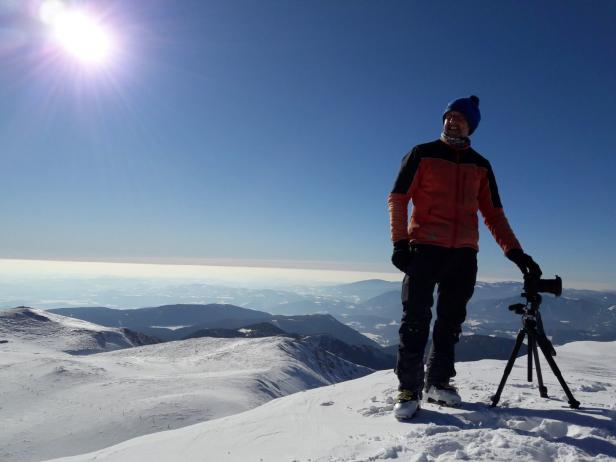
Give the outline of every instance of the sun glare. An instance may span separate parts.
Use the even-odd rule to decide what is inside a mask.
[[[92,16],[82,11],[67,8],[63,3],[57,0],[46,0],[41,6],[39,13],[40,19],[51,27],[53,39],[61,46],[63,50],[83,64],[90,65],[102,65],[108,62],[112,54],[113,48],[113,40],[110,32],[102,23]]]

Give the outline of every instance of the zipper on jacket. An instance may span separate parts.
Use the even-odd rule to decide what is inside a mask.
[[[458,223],[459,219],[458,214],[458,205],[460,190],[460,152],[456,149],[456,183],[454,207],[454,223],[452,237],[451,247],[454,247],[457,236],[458,230]]]

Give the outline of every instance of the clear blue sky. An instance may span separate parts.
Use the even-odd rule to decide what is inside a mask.
[[[392,1],[198,0],[104,1],[108,19],[123,43],[113,68],[87,72],[46,59],[42,28],[29,2],[0,1],[0,185],[0,257],[72,259],[203,259],[321,261],[374,270],[388,269],[391,249],[386,199],[403,156],[413,145],[438,138],[443,108],[453,98],[475,94],[481,98],[482,122],[472,138],[473,146],[492,162],[507,216],[525,249],[541,264],[546,275],[560,274],[565,279],[616,287],[615,127],[616,123],[616,1]],[[480,275],[484,277],[520,277],[481,225]]]

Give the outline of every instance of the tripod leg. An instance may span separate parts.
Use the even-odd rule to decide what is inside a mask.
[[[492,402],[491,407],[495,407],[498,403],[500,399],[501,394],[507,379],[511,371],[518,353],[523,342],[526,332],[524,328],[519,331],[517,337],[516,342],[509,359],[504,372],[500,383],[496,393],[492,398]]]
[[[537,347],[537,341],[535,338],[535,334],[529,332],[529,345],[531,342],[531,337],[533,346],[532,351],[534,356],[535,366],[537,374],[540,395],[543,399],[548,397],[547,390],[543,382],[541,369]]]
[[[533,352],[536,347],[534,337],[530,331],[528,334],[528,339],[527,343],[528,347],[527,356],[527,381],[532,383],[533,379]]]
[[[568,399],[569,405],[571,408],[575,409],[579,408],[580,404],[574,397],[571,392],[564,379],[555,361],[552,356],[553,347],[550,341],[543,335],[538,335],[537,340],[546,359],[552,370],[552,371],[558,380],[566,395]]]

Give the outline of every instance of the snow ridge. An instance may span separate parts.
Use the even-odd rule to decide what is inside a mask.
[[[27,307],[19,307],[11,310],[0,311],[0,339],[6,340],[10,342],[23,341],[41,346],[51,350],[60,351],[75,355],[81,355],[90,354],[121,349],[154,342],[153,340],[141,334],[133,332],[127,329],[105,327],[81,320],[55,314],[45,311]]]

